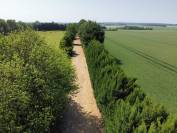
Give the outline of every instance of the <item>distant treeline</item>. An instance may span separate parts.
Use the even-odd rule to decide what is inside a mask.
[[[144,27],[142,26],[149,27],[164,27],[171,26],[175,26],[175,24],[170,24],[156,23],[119,23],[108,22],[104,23],[100,23],[101,25],[108,26],[131,26],[129,25],[134,26],[141,26]]]
[[[30,27],[31,27],[31,25],[20,21],[18,22],[17,22],[14,20],[8,20],[0,19],[0,33],[6,35],[11,32],[14,31],[19,31],[24,30]]]
[[[32,26],[35,30],[42,31],[49,31],[58,30],[62,30],[62,31],[66,29],[66,24],[59,24],[54,22],[48,23],[46,23],[36,22],[32,24]]]
[[[121,28],[116,27],[114,28],[110,28],[110,27],[103,30],[108,31],[117,31]]]
[[[0,19],[0,33],[6,35],[11,32],[16,31],[20,31],[24,30],[28,28],[31,28],[38,31],[49,31],[60,30],[62,31],[66,30],[66,26],[69,24],[61,24],[53,22],[43,23],[39,22],[29,23],[25,23],[20,21],[18,22],[14,20],[8,20]]]
[[[152,30],[154,29],[150,27],[146,27],[132,26],[125,26],[122,28],[119,29],[130,30]]]
[[[109,27],[104,30],[107,31],[112,31],[125,30],[152,30],[154,29],[150,27],[146,27],[134,26],[125,26],[123,27]]]

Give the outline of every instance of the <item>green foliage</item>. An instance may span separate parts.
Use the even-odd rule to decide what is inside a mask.
[[[176,133],[177,131],[177,116],[170,116],[166,123],[163,125],[162,125],[161,129],[162,127],[162,132],[164,133],[168,132],[169,133]]]
[[[61,38],[60,45],[59,44],[60,48],[64,50],[67,54],[71,56],[72,55],[73,43],[73,39],[71,38],[71,34],[68,32],[67,31],[62,39]]]
[[[146,126],[144,122],[140,125],[139,126],[136,130],[135,132],[138,133],[147,133]]]
[[[34,30],[41,31],[64,31],[66,28],[66,24],[61,24],[53,22],[43,23],[42,23],[38,21],[35,22],[31,24]]]
[[[66,29],[65,35],[64,36],[60,42],[60,45],[59,45],[61,49],[63,49],[67,54],[71,56],[72,55],[73,45],[73,40],[74,40],[77,33],[78,26],[76,25],[78,24],[69,24]]]
[[[31,31],[25,31],[18,33],[13,33],[5,37],[1,36],[0,39],[0,91],[0,132],[6,133],[7,132],[35,132],[39,133],[48,131],[49,127],[56,118],[62,116],[63,109],[65,104],[67,100],[67,94],[75,88],[74,81],[74,75],[72,67],[70,62],[67,57],[63,52],[59,53],[54,50],[47,45],[35,32]]]
[[[134,26],[125,26],[119,29],[128,30],[152,30],[154,29],[150,27],[146,27]]]
[[[168,114],[166,110],[165,110],[163,106],[153,104],[152,102],[142,91],[135,83],[136,79],[132,79],[127,77],[124,73],[120,67],[118,60],[113,57],[105,50],[103,45],[97,41],[91,41],[89,45],[85,47],[85,52],[89,69],[90,74],[97,102],[98,105],[102,113],[104,119],[105,125],[105,133],[133,133],[131,132],[139,133],[144,133],[151,132],[149,133],[158,132],[164,133],[169,132],[176,132],[177,128],[176,125],[176,115]]]
[[[72,23],[70,24],[68,24],[66,30],[66,32],[68,32],[72,35],[70,35],[72,39],[74,39],[78,31],[78,24]]]
[[[6,35],[11,32],[14,31],[18,31],[27,29],[31,27],[30,25],[22,22],[17,22],[14,20],[8,20],[6,21],[2,19],[0,19],[0,33]]]
[[[105,35],[104,31],[100,25],[95,22],[89,21],[81,20],[79,24],[79,30],[78,32],[80,37],[83,44],[88,45],[90,41],[94,39],[97,40],[102,43],[104,42],[104,35]]]
[[[83,23],[87,22],[85,19],[81,19],[78,24],[79,24],[80,27]]]
[[[0,33],[4,34],[7,33],[8,29],[7,27],[7,23],[4,21],[6,20],[0,19]]]

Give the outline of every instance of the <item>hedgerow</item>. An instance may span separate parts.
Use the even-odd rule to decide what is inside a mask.
[[[67,94],[75,88],[74,81],[75,78],[73,70],[71,66],[71,62],[63,52],[58,53],[49,47],[35,32],[31,31],[23,31],[25,32],[13,33],[7,36],[0,36],[0,132],[6,133],[7,132],[33,132],[38,133],[45,132],[49,131],[49,128],[57,117],[60,118],[62,115],[63,109],[67,100]]]

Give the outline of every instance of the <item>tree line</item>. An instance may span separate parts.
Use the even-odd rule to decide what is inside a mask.
[[[14,20],[8,20],[0,19],[0,33],[4,35],[6,35],[11,32],[13,31],[17,31],[24,30],[30,27],[30,24],[25,23],[20,21],[18,22],[17,22]]]
[[[6,35],[11,32],[15,31],[19,31],[27,29],[33,29],[37,31],[53,31],[58,30],[62,31],[66,30],[66,28],[68,24],[61,24],[53,22],[43,23],[37,21],[37,22],[32,23],[28,23],[20,22],[22,21],[17,22],[14,20],[8,20],[0,19],[0,33]]]
[[[59,30],[63,31],[67,29],[66,28],[67,24],[61,24],[53,22],[48,23],[34,22],[36,23],[32,23],[32,28],[33,26],[34,30],[41,31],[50,31]]]
[[[94,22],[87,22],[87,21],[82,24],[79,32],[81,39],[84,44],[84,49],[86,56],[88,66],[91,79],[94,90],[94,93],[96,97],[97,103],[102,113],[104,121],[104,132],[109,133],[168,133],[173,133],[177,132],[177,115],[173,114],[169,114],[163,106],[154,104],[151,100],[142,90],[136,83],[136,79],[131,78],[127,77],[123,71],[120,67],[120,61],[110,55],[107,50],[105,50],[103,42],[103,38],[102,39],[98,38],[98,34],[104,38],[103,33],[99,34],[101,29],[97,28],[90,28],[93,27],[99,27],[99,25]],[[92,34],[97,32],[97,35]]]
[[[108,27],[104,30],[107,31],[112,31],[125,30],[153,30],[153,28],[149,27],[133,26],[126,26],[122,27]]]
[[[146,27],[134,26],[125,26],[119,29],[130,30],[152,30],[154,29],[150,27]]]

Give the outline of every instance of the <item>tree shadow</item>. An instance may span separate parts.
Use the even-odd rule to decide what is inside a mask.
[[[76,57],[80,54],[76,53],[76,51],[72,51],[71,56],[72,57]]]
[[[83,46],[80,44],[72,44],[75,46]]]
[[[116,58],[116,63],[120,65],[123,65],[123,62],[120,60]],[[114,58],[115,58],[115,57],[114,56]]]
[[[77,103],[71,99],[70,98],[70,102],[68,104],[62,121],[55,125],[55,129],[51,132],[54,133],[102,133],[103,131],[103,126],[102,121],[98,118],[94,116],[93,116],[88,112],[86,113],[82,111],[83,108]]]

